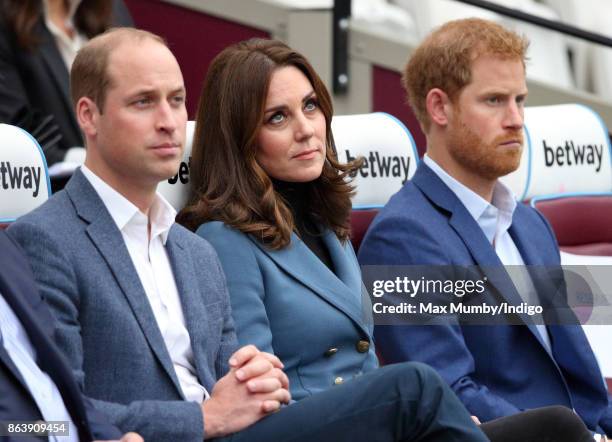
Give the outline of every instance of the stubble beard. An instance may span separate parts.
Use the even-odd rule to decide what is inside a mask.
[[[459,122],[454,124],[455,127],[451,128],[449,138],[449,153],[453,160],[465,169],[476,175],[488,180],[495,180],[516,170],[519,166],[523,148],[518,149],[500,146],[500,144],[512,139],[519,140],[523,147],[523,137],[522,130],[509,131],[505,134],[497,137],[490,143],[486,143],[463,122],[459,118]]]

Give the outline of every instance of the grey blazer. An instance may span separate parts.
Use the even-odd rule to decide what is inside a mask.
[[[14,223],[8,231],[25,249],[44,297],[59,321],[58,344],[68,357],[77,378],[83,384],[86,395],[123,431],[137,431],[148,441],[203,441],[203,416],[199,404],[185,401],[168,352],[141,283],[119,230],[99,197],[82,173],[78,169],[65,188],[40,207]],[[198,378],[209,392],[218,378],[228,371],[227,362],[237,345],[224,276],[216,255],[209,243],[177,224],[170,229],[166,246],[180,295],[187,327],[191,338]]]

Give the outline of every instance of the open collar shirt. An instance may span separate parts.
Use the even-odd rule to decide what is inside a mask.
[[[435,161],[425,154],[423,161],[451,190],[461,202],[480,227],[495,251],[500,260],[505,266],[518,292],[527,303],[537,305],[538,297],[532,280],[525,268],[525,263],[509,232],[512,222],[513,214],[517,205],[516,198],[510,189],[498,180],[495,185],[491,202],[489,202],[450,175],[439,166]],[[550,353],[550,339],[545,325],[537,323],[536,327],[547,349]]]
[[[189,401],[201,402],[209,398],[209,394],[197,378],[193,352],[189,334],[187,330],[182,306],[171,265],[165,246],[170,229],[174,223],[176,210],[158,193],[147,216],[128,200],[91,171],[86,166],[82,166],[82,172],[94,188],[103,202],[121,233],[148,300],[170,356],[185,398]]]

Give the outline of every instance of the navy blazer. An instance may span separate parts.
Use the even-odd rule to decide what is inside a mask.
[[[45,25],[42,18],[37,21],[32,31],[33,35],[39,40],[39,44],[31,51],[26,51],[19,46],[14,35],[5,24],[4,11],[0,10],[0,122],[19,126],[34,134],[35,138],[40,139],[42,134],[34,130],[51,116],[62,138],[58,142],[47,145],[42,142],[47,163],[52,164],[63,159],[67,150],[72,147],[84,145],[79,127],[75,117],[69,91],[69,72],[52,35]],[[122,0],[113,0],[113,22],[115,26],[133,26],[132,20]],[[0,9],[6,6],[0,0]],[[50,128],[52,124],[46,123],[45,127]]]
[[[555,404],[564,405],[575,409],[592,431],[600,427],[612,435],[612,411],[598,365],[580,325],[547,326],[552,343],[552,355],[547,352],[534,325],[450,326],[409,326],[377,327],[376,340],[385,362],[412,360],[424,362],[434,367],[452,387],[471,413],[486,421],[526,409]],[[359,258],[361,265],[477,265],[500,269],[502,264],[480,227],[457,197],[425,164],[421,164],[412,180],[394,195],[374,220],[361,245]],[[512,225],[509,231],[526,265],[560,266],[558,246],[551,228],[539,212],[520,203],[514,212]],[[517,304],[522,300],[505,272],[496,272],[497,281],[492,281],[508,303]],[[539,292],[544,292],[541,286],[535,285]]]
[[[36,353],[38,364],[51,378],[58,388],[67,409],[78,430],[80,441],[96,439],[118,439],[121,435],[118,429],[110,425],[103,415],[94,409],[88,400],[82,396],[81,391],[74,379],[67,362],[53,342],[55,321],[34,283],[34,278],[25,257],[15,244],[4,231],[0,231],[0,292],[23,326]],[[21,375],[3,346],[0,343],[0,421],[21,420],[41,420],[42,416]],[[26,441],[25,437],[16,437],[15,441]]]
[[[323,240],[329,251],[335,274],[293,233],[290,245],[274,252],[255,239],[219,222],[210,222],[202,225],[196,232],[212,244],[218,255],[227,278],[236,330],[241,344],[254,344],[261,350],[276,354],[283,361],[289,379],[293,399],[298,400],[329,388],[335,384],[352,378],[377,367],[377,360],[371,340],[372,328],[369,313],[369,298],[363,296],[360,270],[350,242],[342,244],[331,230],[325,231]]]
[[[98,195],[81,171],[77,170],[63,191],[57,193],[41,206],[18,220],[9,227],[8,232],[21,244],[29,258],[37,281],[45,298],[59,321],[58,344],[68,357],[77,378],[84,386],[85,394],[94,399],[95,406],[106,413],[122,431],[137,431],[148,441],[171,441],[201,442],[204,437],[201,404],[186,401],[160,330],[121,233]],[[170,229],[165,247],[173,270],[192,346],[197,378],[210,393],[216,381],[228,371],[228,360],[237,347],[226,286],[221,267],[211,246],[200,237],[175,224]]]

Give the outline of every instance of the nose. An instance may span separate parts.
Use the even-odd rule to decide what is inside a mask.
[[[504,127],[511,129],[522,129],[524,124],[524,109],[522,105],[517,103],[513,101],[510,101],[507,107],[504,122]]]
[[[169,133],[173,133],[177,128],[179,119],[177,114],[178,110],[165,101],[164,101],[160,103],[156,116],[156,126],[157,130],[164,131]]]
[[[296,141],[304,141],[310,139],[314,134],[314,128],[311,120],[307,116],[300,112],[295,119],[295,135]]]

